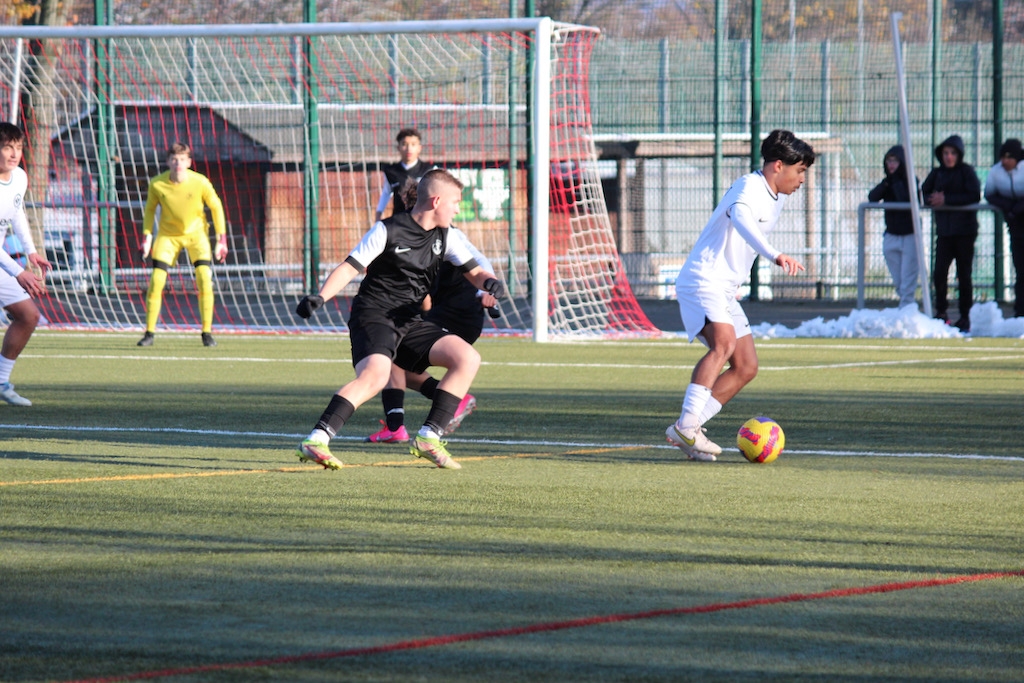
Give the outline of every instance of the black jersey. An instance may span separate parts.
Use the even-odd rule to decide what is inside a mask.
[[[412,207],[406,207],[402,195],[402,187],[407,179],[412,179],[417,182],[430,170],[435,167],[433,165],[419,159],[413,166],[407,169],[400,162],[384,166],[382,170],[390,187],[393,200],[393,214],[401,213],[412,209]]]
[[[393,317],[410,317],[418,314],[424,297],[430,292],[443,261],[449,261],[461,271],[468,271],[477,265],[472,253],[459,234],[450,240],[448,227],[426,230],[415,221],[410,213],[404,212],[376,223],[345,260],[365,274],[353,303],[353,313],[360,309],[373,309]]]

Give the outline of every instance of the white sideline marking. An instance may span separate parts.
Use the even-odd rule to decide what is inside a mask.
[[[149,428],[145,429],[113,427],[79,427],[46,425],[0,424],[0,430],[24,430],[91,433],[102,432],[136,434],[140,431],[155,433],[216,436],[302,439],[306,433],[289,433],[176,428]],[[914,452],[910,453],[867,451],[846,451],[813,449],[809,450],[786,449],[787,453],[805,455],[821,455],[843,457],[931,458],[996,461],[1024,462],[1024,456],[1001,456],[978,454],[954,454]],[[476,439],[450,438],[451,443],[507,445],[512,446],[550,446],[570,448],[587,448],[600,447],[610,449],[632,449],[643,448],[677,450],[673,445],[637,443],[593,443],[569,441]],[[364,442],[364,436],[337,435],[334,439],[355,442]]]
[[[332,359],[322,358],[272,358],[134,355],[30,354],[23,353],[19,358],[38,359],[67,359],[124,361],[128,360],[180,362],[283,363],[320,364],[351,363],[351,358],[341,357]],[[1013,349],[1016,353],[1012,355],[870,361],[828,364],[802,365],[760,366],[760,371],[785,371],[819,369],[836,369],[893,366],[935,363],[952,363],[1024,360],[1024,353],[1020,353],[1020,349]],[[483,361],[482,366],[504,367],[651,370],[688,370],[689,366],[685,363],[671,364],[575,363],[545,362],[493,362]]]

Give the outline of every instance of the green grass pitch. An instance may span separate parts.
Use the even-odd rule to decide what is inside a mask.
[[[462,471],[439,471],[399,446],[362,443],[381,418],[379,398],[361,407],[332,448],[347,466],[331,472],[298,461],[293,452],[338,387],[352,377],[347,337],[218,335],[219,347],[204,349],[195,335],[160,334],[154,348],[136,349],[134,335],[39,332],[19,361],[13,379],[33,408],[0,408],[0,681],[132,680],[205,681],[884,681],[1001,681],[1019,679],[1023,670],[1024,578],[1018,575],[876,593],[843,593],[848,589],[1024,570],[1024,446],[1022,440],[1024,340],[799,340],[758,342],[762,372],[709,426],[709,436],[727,449],[718,463],[691,463],[663,440],[702,347],[672,340],[537,345],[521,339],[485,339],[477,343],[485,362],[473,387],[480,406],[449,442]],[[786,451],[772,465],[750,465],[735,448],[735,432],[745,419],[769,414],[786,429]],[[429,406],[417,393],[406,399],[407,426],[417,428]],[[745,601],[829,592],[830,598],[749,604]],[[734,603],[735,608],[643,615]]]

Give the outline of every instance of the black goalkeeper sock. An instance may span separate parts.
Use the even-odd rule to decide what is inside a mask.
[[[423,383],[418,391],[429,400],[433,400],[436,391],[439,384],[439,381],[433,377],[428,377]]]
[[[393,432],[399,429],[404,423],[404,401],[405,391],[400,389],[384,389],[381,394],[387,428]]]
[[[332,438],[336,435],[355,411],[355,407],[346,399],[338,395],[334,395],[316,425],[316,428],[323,430]]]
[[[446,391],[438,389],[435,392],[431,409],[423,425],[440,435],[452,419],[462,399]]]

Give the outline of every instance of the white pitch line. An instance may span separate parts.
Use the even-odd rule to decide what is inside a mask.
[[[137,434],[141,431],[152,433],[239,437],[302,439],[306,433],[290,433],[174,428],[150,428],[144,429],[116,427],[86,427],[14,424],[0,424],[0,430],[94,433],[100,432]],[[956,454],[912,452],[845,451],[813,449],[809,450],[786,449],[786,453],[804,455],[821,455],[843,457],[928,458],[1019,462],[1024,463],[1024,456],[1000,456],[980,454]],[[629,449],[647,448],[661,450],[678,450],[673,445],[638,443],[622,443],[536,440],[469,439],[451,438],[452,443],[545,447]],[[339,435],[334,439],[353,442],[365,442],[364,437]]]
[[[189,356],[46,354],[23,354],[19,358],[34,359],[64,359],[124,361],[129,360],[174,362],[189,361],[219,363],[219,362],[246,363],[351,364],[351,358],[321,359],[307,358],[213,357]],[[1024,354],[1018,353],[1013,355],[871,361],[829,364],[803,365],[760,365],[760,371],[789,371],[875,367],[940,363],[953,363],[1024,360]],[[504,367],[645,370],[661,371],[666,370],[687,370],[690,366],[686,364],[563,363],[557,362],[491,362],[483,361],[482,366]]]

